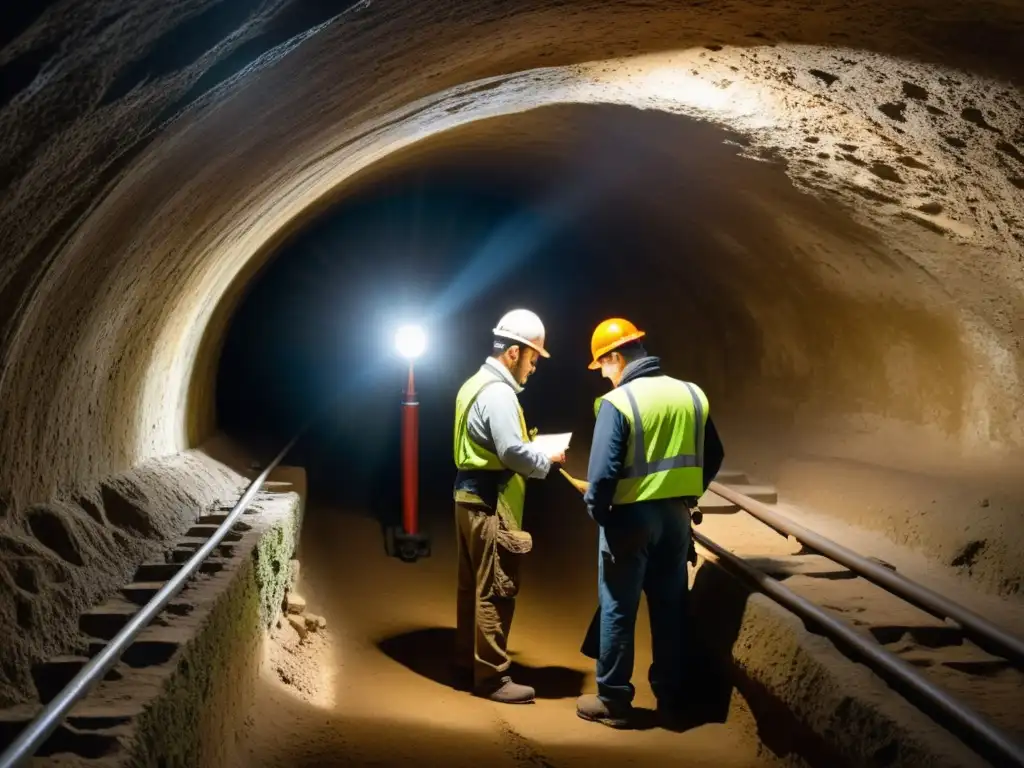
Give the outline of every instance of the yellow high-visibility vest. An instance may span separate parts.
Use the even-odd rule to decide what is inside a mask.
[[[610,391],[595,402],[595,415],[603,399],[622,413],[630,427],[627,451],[622,474],[618,481],[612,504],[618,505],[650,500],[684,497],[700,497],[703,493],[703,467],[704,433],[709,411],[709,404],[705,393],[695,384],[662,375],[638,378]]]
[[[454,440],[453,452],[456,467],[462,470],[509,471],[492,451],[474,441],[468,432],[468,418],[471,407],[484,388],[493,384],[508,385],[500,377],[500,373],[482,368],[462,385],[456,397]],[[516,527],[521,529],[526,489],[526,478],[513,472],[507,483],[499,488],[498,503],[506,508],[502,510],[512,517]],[[530,441],[523,411],[520,405],[518,411],[523,440]]]

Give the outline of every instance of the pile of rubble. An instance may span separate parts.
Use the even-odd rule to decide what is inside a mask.
[[[301,640],[305,639],[310,632],[318,632],[326,628],[326,621],[324,617],[306,611],[306,600],[295,591],[299,580],[300,564],[297,559],[291,559],[290,564],[291,573],[282,608],[283,618],[278,620],[278,629],[285,622],[291,625]]]

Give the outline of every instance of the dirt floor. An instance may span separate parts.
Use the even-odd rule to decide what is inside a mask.
[[[302,642],[290,624],[284,621],[268,642],[258,697],[245,738],[251,766],[404,765],[414,761],[445,766],[569,766],[618,765],[760,766],[777,764],[758,742],[754,720],[736,695],[725,723],[707,723],[681,734],[655,728],[620,733],[576,718],[575,696],[594,688],[592,663],[577,651],[595,605],[596,533],[581,511],[566,510],[567,519],[540,521],[534,556],[528,562],[511,637],[516,678],[537,686],[538,703],[527,707],[501,706],[454,689],[447,674],[454,627],[455,585],[454,531],[441,515],[433,527],[433,557],[411,566],[385,556],[378,523],[365,517],[315,507],[307,511],[303,534],[301,590],[312,612],[326,617],[327,630],[310,633]],[[634,678],[639,706],[652,708],[654,701],[645,677],[650,660],[648,621],[642,607]]]

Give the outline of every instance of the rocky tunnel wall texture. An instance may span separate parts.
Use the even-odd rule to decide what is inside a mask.
[[[0,234],[0,511],[4,535],[14,548],[59,557],[64,537],[36,521],[38,505],[67,505],[151,461],[167,461],[210,436],[216,424],[211,397],[219,339],[245,282],[289,231],[352,188],[361,171],[473,145],[541,165],[563,135],[580,135],[576,117],[553,104],[618,105],[689,117],[676,139],[660,128],[619,139],[654,144],[677,183],[646,215],[665,233],[688,208],[703,246],[721,258],[704,262],[666,259],[647,266],[659,279],[704,278],[722,300],[698,305],[739,338],[730,349],[751,356],[739,382],[734,360],[710,357],[696,366],[728,393],[735,420],[762,404],[811,436],[807,445],[870,465],[883,444],[913,470],[986,472],[1017,457],[1024,443],[1024,268],[1024,134],[1020,74],[1024,9],[1012,2],[934,3],[923,0],[799,3],[391,2],[108,2],[47,2],[4,9],[0,35]],[[64,594],[78,594],[99,570],[86,561],[66,568]],[[9,578],[12,612],[30,580],[16,569]],[[37,597],[59,615],[71,615],[67,597]],[[674,338],[674,360],[692,360],[692,352]],[[192,478],[210,495],[222,480]],[[990,531],[1009,530],[1011,507]],[[112,573],[94,589],[114,588]]]

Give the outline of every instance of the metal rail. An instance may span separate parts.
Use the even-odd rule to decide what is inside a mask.
[[[773,529],[792,536],[805,545],[921,609],[939,618],[953,621],[981,647],[1003,657],[1019,666],[1024,666],[1024,641],[1008,633],[978,614],[932,590],[866,558],[839,544],[804,527],[771,509],[766,505],[717,482],[712,482],[709,487],[712,492],[736,504],[750,514]]]
[[[852,628],[786,587],[775,579],[749,565],[741,558],[726,550],[694,529],[693,537],[699,544],[738,571],[761,591],[799,616],[821,627],[830,638],[840,641],[895,683],[905,686],[917,694],[924,706],[934,718],[945,725],[969,746],[994,764],[1004,766],[1024,766],[1024,748],[988,720],[923,677],[909,664],[875,643],[860,635]]]
[[[183,587],[224,538],[266,481],[270,473],[277,467],[304,432],[304,427],[250,484],[213,535],[193,555],[129,621],[103,649],[85,665],[0,756],[0,768],[13,768],[34,754],[69,712],[117,662],[122,654],[137,636],[166,606]]]
[[[917,698],[916,704],[978,753],[995,764],[1024,768],[1024,747],[987,719],[928,680],[914,667],[766,574],[751,566],[740,557],[726,550],[693,528],[693,539],[744,577],[756,588],[797,615],[821,628],[827,636],[844,644],[892,684],[902,686]],[[708,489],[736,504],[776,531],[789,535],[885,588],[892,582],[895,586],[888,590],[918,606],[918,601],[904,595],[904,590],[923,600],[937,597],[934,613],[938,605],[942,606],[942,618],[974,618],[971,628],[980,635],[994,629],[989,639],[995,644],[1000,636],[1008,638],[1010,650],[1021,642],[965,608],[803,527],[745,495],[713,482]],[[560,469],[562,475],[579,491],[583,492],[585,485]],[[966,620],[961,626],[968,629]]]

